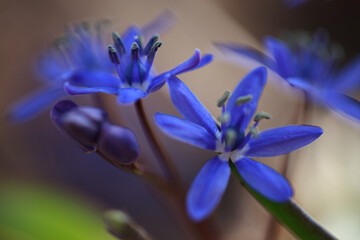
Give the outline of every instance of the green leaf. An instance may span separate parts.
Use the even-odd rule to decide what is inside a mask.
[[[237,171],[236,167],[232,161],[229,161],[229,164],[233,173],[239,181],[256,200],[276,218],[279,222],[285,226],[301,239],[306,240],[322,240],[337,239],[333,236],[325,229],[317,223],[303,210],[292,200],[285,203],[277,203],[269,200],[264,197],[251,188],[244,180]]]
[[[51,190],[37,187],[30,185],[9,185],[0,189],[0,240],[6,235],[5,239],[18,240],[28,239],[41,240],[62,240],[66,239],[73,240],[115,240],[106,230],[101,215],[92,208],[80,200],[65,194]]]

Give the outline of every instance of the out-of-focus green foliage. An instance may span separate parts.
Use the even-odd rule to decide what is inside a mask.
[[[43,188],[27,185],[8,185],[0,187],[0,239],[13,240],[115,240],[106,230],[100,214],[86,204],[66,194]]]

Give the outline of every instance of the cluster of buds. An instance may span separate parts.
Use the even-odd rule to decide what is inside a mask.
[[[96,152],[122,165],[128,165],[134,163],[139,156],[140,150],[134,133],[130,129],[110,123],[106,113],[100,109],[94,107],[80,106],[76,105],[73,101],[67,100],[62,100],[55,104],[51,111],[51,118],[54,124],[61,133],[69,138],[84,151],[89,153]]]

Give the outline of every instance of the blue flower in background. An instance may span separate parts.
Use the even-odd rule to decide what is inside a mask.
[[[287,180],[271,168],[259,162],[249,159],[249,157],[269,157],[285,154],[300,148],[312,142],[320,136],[323,132],[321,128],[313,126],[289,126],[270,129],[257,133],[257,125],[262,118],[270,118],[266,113],[255,114],[255,124],[247,130],[253,116],[256,110],[258,101],[266,82],[266,70],[263,66],[248,74],[237,86],[225,105],[226,98],[219,101],[218,106],[222,106],[221,126],[217,126],[214,118],[180,79],[173,77],[168,81],[171,97],[173,103],[184,119],[174,116],[158,113],[155,116],[156,123],[165,133],[174,138],[198,147],[218,153],[218,155],[206,162],[192,184],[188,192],[186,201],[188,214],[195,221],[200,221],[208,216],[218,204],[226,188],[230,175],[230,167],[227,161],[232,161],[236,166],[238,171],[243,178],[252,188],[265,197],[276,202],[286,202],[292,197],[293,191]]]
[[[128,29],[121,38],[115,31],[113,34],[113,39],[114,45],[108,46],[109,56],[117,72],[117,77],[110,73],[102,72],[101,73],[90,71],[80,71],[73,75],[65,84],[66,91],[70,94],[89,94],[97,92],[101,92],[118,95],[118,103],[125,104],[131,104],[142,98],[146,97],[150,93],[157,91],[164,85],[169,78],[201,67],[212,61],[212,54],[207,54],[201,57],[199,50],[195,50],[195,54],[191,58],[174,68],[161,74],[156,75],[152,67],[156,52],[162,44],[158,39],[158,35],[153,35],[145,46],[143,43],[143,35],[139,28],[134,26]]]
[[[290,40],[288,44],[278,39],[271,37],[265,37],[264,44],[270,56],[264,54],[257,50],[247,46],[235,44],[216,43],[221,50],[229,50],[237,54],[248,57],[266,66],[277,73],[291,85],[304,91],[309,100],[316,103],[334,110],[349,117],[360,120],[360,102],[349,95],[360,89],[360,57],[356,58],[341,69],[336,70],[341,54],[340,48],[336,45],[330,43],[327,35],[324,31],[318,30],[312,38],[304,34],[293,36]]]
[[[76,84],[76,80],[81,76],[86,76],[92,84],[91,79],[106,76],[110,76],[115,73],[113,65],[108,59],[107,42],[107,32],[104,28],[108,22],[106,21],[101,21],[92,26],[87,23],[75,24],[68,28],[64,37],[57,40],[55,46],[49,49],[41,55],[36,66],[39,78],[44,81],[45,86],[20,100],[10,107],[9,120],[14,123],[26,122],[46,109],[58,99],[63,96],[69,94],[64,89],[64,85],[68,86],[67,88],[71,94],[71,84]],[[121,38],[127,43],[126,48],[134,40],[134,36],[140,33],[145,38],[150,38],[154,32],[160,33],[169,29],[174,24],[174,15],[168,10],[160,14],[156,19],[142,27],[132,25],[125,31]],[[113,81],[113,76],[103,81]],[[127,58],[131,58],[128,54]]]
[[[106,20],[95,24],[95,26],[91,26],[87,23],[76,24],[67,28],[65,36],[56,40],[54,47],[47,49],[39,58],[36,67],[39,79],[43,80],[45,86],[23,98],[11,106],[9,115],[10,121],[15,123],[22,122],[29,120],[46,109],[58,99],[66,94],[63,86],[65,81],[78,71],[90,70],[98,72],[112,72],[112,66],[107,57],[107,53],[105,49],[104,28],[107,24]]]

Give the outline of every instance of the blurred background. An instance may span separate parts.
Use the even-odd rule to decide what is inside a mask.
[[[182,79],[211,112],[215,117],[221,114],[215,103],[225,90],[232,90],[237,83],[251,68],[226,63],[222,54],[211,45],[215,41],[222,41],[244,43],[260,49],[262,38],[266,35],[278,36],[285,30],[304,29],[312,32],[321,27],[329,32],[330,38],[343,46],[347,61],[359,53],[360,1],[331,1],[311,0],[296,8],[288,9],[282,0],[256,0],[250,1],[236,0],[150,0],[117,0],[71,0],[32,1],[20,0],[0,0],[0,108],[1,112],[0,125],[0,210],[5,211],[0,214],[0,238],[5,240],[32,239],[48,240],[113,239],[105,230],[102,220],[102,212],[110,208],[124,209],[156,239],[190,239],[168,212],[163,208],[143,181],[116,168],[95,155],[85,154],[60,134],[50,122],[48,111],[30,122],[19,125],[9,124],[5,118],[8,105],[41,86],[34,71],[34,60],[54,39],[63,34],[64,28],[67,24],[85,20],[93,21],[107,19],[111,21],[110,31],[123,32],[129,24],[144,25],[166,9],[172,9],[177,19],[175,27],[159,37],[163,43],[157,54],[155,66],[158,72],[166,71],[191,56],[196,47],[204,53],[215,53],[215,61],[205,68],[182,75]],[[295,200],[318,221],[339,239],[357,239],[360,234],[360,147],[359,123],[352,123],[342,117],[313,106],[303,123],[321,126],[325,132],[316,142],[290,155],[289,178],[295,190]],[[238,183],[233,177],[224,197],[213,217],[224,239],[266,239],[270,216]],[[286,86],[279,87],[276,83],[279,78],[275,73],[269,73],[269,80],[257,110],[269,112],[273,117],[271,121],[261,122],[260,129],[293,124],[300,98],[294,98],[294,90]],[[156,130],[161,143],[174,161],[185,185],[189,185],[203,164],[210,158],[213,154],[173,140]],[[142,150],[139,162],[156,172],[160,171],[141,130],[133,106],[117,106],[115,97],[102,95],[113,122],[129,127],[136,133]],[[165,86],[161,91],[149,96],[144,102],[149,118],[157,112],[177,114],[169,99],[168,92]],[[270,225],[278,232],[275,239],[296,239],[284,229],[276,225]],[[281,169],[284,157],[260,160],[276,169]],[[86,96],[74,98],[78,104],[92,105],[91,99]]]

